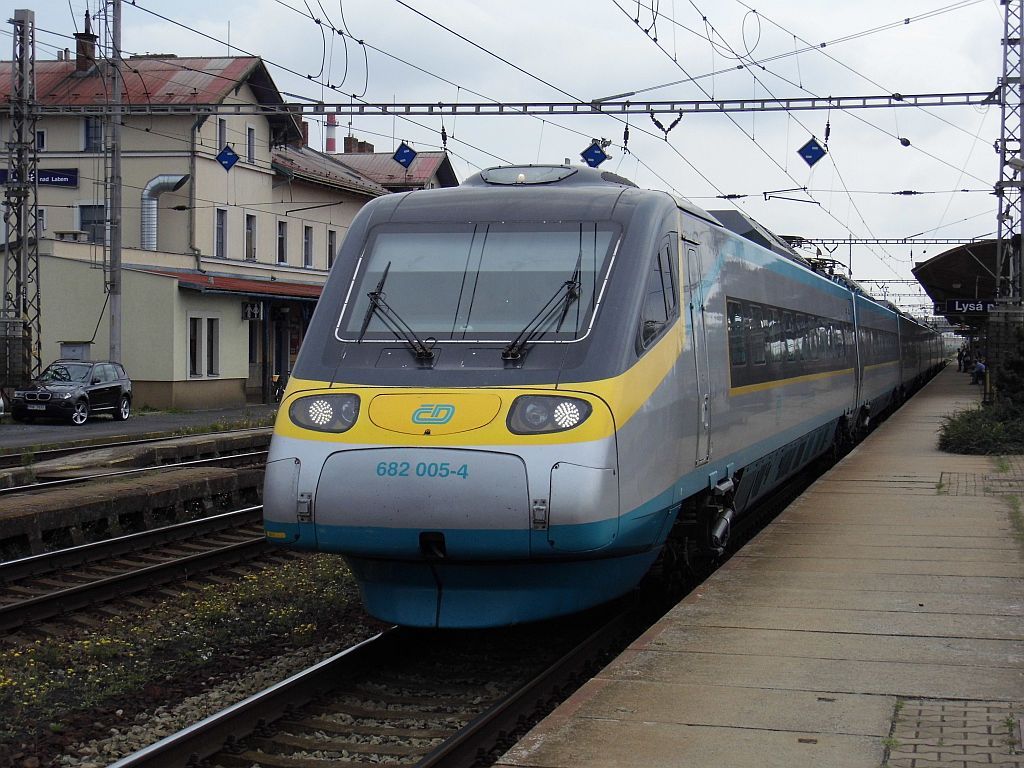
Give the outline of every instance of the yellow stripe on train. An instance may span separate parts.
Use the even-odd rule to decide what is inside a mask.
[[[568,384],[558,387],[542,385],[480,388],[390,388],[308,381],[292,378],[275,424],[275,432],[283,436],[330,442],[381,445],[399,442],[413,446],[456,446],[468,443],[492,445],[513,444],[555,444],[607,439],[639,410],[676,364],[682,349],[682,322],[678,324],[627,371],[609,379]],[[535,435],[512,435],[506,424],[509,409],[518,395],[563,395],[585,399],[595,407],[592,414],[581,426],[561,432]],[[288,415],[288,407],[300,396],[351,393],[360,397],[360,414],[355,426],[341,434],[319,432],[302,428],[293,423]],[[446,408],[452,409],[449,420],[441,424]]]

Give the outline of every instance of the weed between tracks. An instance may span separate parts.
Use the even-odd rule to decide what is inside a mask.
[[[97,711],[118,709],[131,713],[155,702],[161,703],[213,676],[226,675],[285,650],[309,646],[335,633],[341,623],[364,621],[352,578],[340,557],[309,555],[251,573],[229,584],[207,584],[137,614],[107,618],[95,630],[74,632],[65,637],[50,637],[0,652],[0,755],[35,755],[59,753],[64,730],[82,727],[83,717],[89,725],[98,718]]]

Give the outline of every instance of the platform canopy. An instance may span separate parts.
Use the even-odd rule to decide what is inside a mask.
[[[925,261],[916,263],[913,273],[935,305],[935,314],[945,316],[951,325],[976,328],[984,324],[990,306],[997,295],[996,264],[996,239],[973,242],[957,246]]]

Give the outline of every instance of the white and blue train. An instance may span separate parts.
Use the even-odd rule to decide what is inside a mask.
[[[690,203],[597,170],[565,166],[523,166],[486,169],[459,187],[384,196],[366,205],[353,222],[311,321],[277,418],[264,487],[265,535],[276,544],[345,555],[370,613],[387,622],[424,627],[485,627],[531,621],[580,611],[633,590],[664,550],[683,562],[705,560],[723,549],[731,526],[761,497],[834,445],[848,443],[878,415],[923,383],[944,361],[938,334],[848,283],[818,272],[782,241],[740,214],[705,212]]]

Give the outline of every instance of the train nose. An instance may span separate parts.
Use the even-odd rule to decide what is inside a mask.
[[[390,447],[334,452],[323,464],[314,504],[318,545],[353,556],[422,559],[493,559],[529,557],[531,523],[526,465],[519,456],[489,451],[441,448],[394,448]]]

